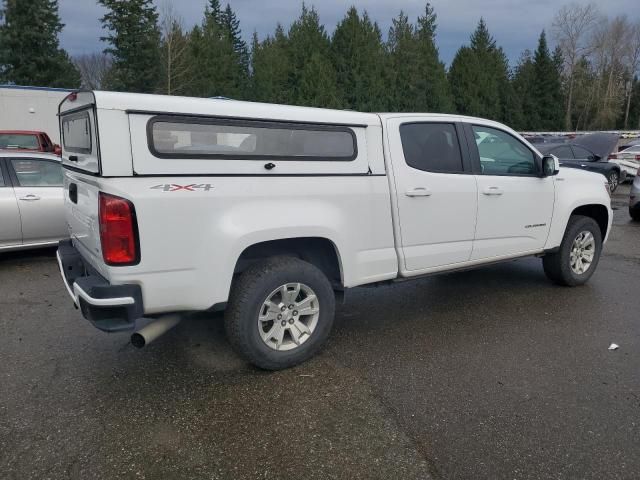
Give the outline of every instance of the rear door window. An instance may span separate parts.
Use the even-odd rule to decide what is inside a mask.
[[[406,163],[411,167],[422,171],[446,173],[462,173],[464,169],[455,125],[448,123],[405,123],[400,126],[400,135]]]
[[[62,186],[63,178],[61,163],[42,159],[11,159],[11,165],[15,173],[18,182],[17,186],[24,187],[51,187]]]
[[[92,147],[91,122],[88,110],[64,116],[62,120],[62,138],[64,147],[66,151],[86,154],[91,153]]]
[[[587,160],[595,160],[593,153],[592,153],[586,149],[583,148],[578,146],[572,146],[573,151],[576,159]]]
[[[551,153],[560,159],[574,159],[574,156],[570,146],[561,146],[551,151]]]

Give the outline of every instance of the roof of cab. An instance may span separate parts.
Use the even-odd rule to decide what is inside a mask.
[[[380,119],[377,114],[351,111],[261,103],[235,100],[187,97],[160,95],[94,91],[95,102],[98,109],[109,109],[126,111],[135,113],[197,115],[220,116],[282,121],[305,122],[359,126],[366,126],[381,125]]]

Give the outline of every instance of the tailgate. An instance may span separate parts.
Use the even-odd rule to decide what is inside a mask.
[[[61,103],[59,107],[59,120],[63,165],[93,174],[100,174],[100,161],[96,117],[95,98],[93,92],[74,92],[67,96]]]
[[[74,245],[86,260],[97,270],[106,276],[106,266],[102,260],[98,215],[99,203],[99,186],[97,182],[98,178],[65,168],[64,181],[64,188],[65,214],[70,236]]]

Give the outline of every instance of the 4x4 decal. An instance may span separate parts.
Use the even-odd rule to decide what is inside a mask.
[[[182,191],[180,190],[193,191],[200,190],[209,191],[214,187],[210,184],[191,184],[187,185],[171,184],[160,184],[150,187],[150,189],[156,189],[161,190],[167,192]]]

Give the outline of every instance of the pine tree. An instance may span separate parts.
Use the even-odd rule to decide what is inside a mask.
[[[533,128],[540,130],[558,130],[562,129],[564,108],[561,87],[560,69],[558,65],[559,59],[554,60],[551,56],[547,44],[545,31],[543,30],[539,38],[538,46],[534,55],[533,82],[533,96],[535,100],[535,113],[536,123]]]
[[[387,108],[387,94],[384,76],[386,71],[385,64],[386,58],[380,30],[376,23],[372,23],[366,12],[361,17],[355,7],[351,7],[336,28],[333,35],[331,45],[332,60],[336,71],[336,78],[341,107],[363,111],[381,111]]]
[[[80,86],[80,74],[65,51],[59,47],[58,35],[64,27],[59,18],[57,0],[6,0],[4,8],[0,10],[0,20],[5,20],[0,25],[0,81],[23,85],[75,88]]]
[[[444,65],[439,59],[438,50],[435,43],[436,21],[437,17],[432,6],[427,2],[424,14],[418,18],[417,26],[413,26],[409,21],[407,16],[402,12],[393,20],[388,39],[388,48],[390,59],[390,87],[393,97],[391,104],[391,109],[402,111],[446,112],[454,110],[451,98]]]
[[[444,112],[453,112],[453,102],[451,97],[444,64],[439,59],[439,55],[435,40],[436,26],[437,17],[432,6],[427,2],[423,16],[418,17],[418,23],[416,32],[418,45],[418,52],[420,59],[421,74],[418,80],[421,91],[421,100],[418,104],[419,111]]]
[[[251,98],[258,101],[287,104],[293,102],[289,88],[289,61],[287,49],[288,40],[282,26],[278,24],[273,37],[268,37],[259,43],[257,33],[253,33],[251,63]]]
[[[218,0],[211,0],[209,5],[205,9],[204,18],[201,26],[195,26],[190,35],[190,61],[193,65],[197,65],[197,74],[193,80],[189,91],[191,95],[204,97],[223,96],[238,99],[244,98],[247,94],[248,76],[247,66],[249,58],[242,58],[236,50],[238,42],[234,45],[233,29],[238,41],[241,40],[239,25],[234,13],[228,8],[222,11]]]
[[[389,81],[390,99],[389,106],[391,111],[419,111],[417,104],[421,95],[417,80],[420,75],[420,68],[418,62],[419,56],[415,30],[402,10],[398,16],[393,19],[388,36],[387,48],[389,53],[389,67],[390,77]]]
[[[513,128],[530,131],[535,130],[538,123],[536,102],[534,91],[535,76],[534,71],[534,63],[532,54],[530,50],[525,50],[521,56],[515,70],[514,78],[512,83],[516,98],[519,104],[519,108],[522,113],[520,121],[512,124]]]
[[[314,8],[308,9],[303,3],[301,16],[291,25],[288,36],[288,49],[290,65],[289,74],[289,87],[291,91],[293,103],[300,105],[310,105],[326,107],[339,107],[335,72],[329,56],[330,41],[325,29],[320,23],[318,13]],[[317,79],[311,78],[312,75],[317,75]],[[317,91],[318,87],[326,91]]]
[[[459,49],[454,58],[449,73],[449,79],[456,109],[460,113],[501,120],[511,117],[509,100],[512,95],[509,86],[509,71],[507,59],[502,49],[496,46],[495,41],[489,32],[483,19],[481,19],[476,30],[471,37],[470,46],[464,46]]]
[[[230,4],[227,5],[221,16],[221,23],[225,26],[226,32],[233,46],[233,49],[237,58],[237,61],[240,66],[240,70],[245,77],[248,77],[249,67],[249,53],[247,45],[243,39],[239,21],[235,13],[231,8]]]
[[[160,32],[158,26],[158,15],[154,6],[152,0],[99,0],[100,4],[108,10],[101,20],[104,28],[110,33],[101,39],[111,45],[104,51],[113,57],[113,65],[106,80],[107,88],[119,91],[150,93],[156,91],[160,81],[161,72],[160,51]]]
[[[338,93],[336,85],[336,80],[335,71],[328,57],[315,50],[311,55],[308,61],[305,65],[299,77],[298,94],[296,100],[296,104],[308,106],[328,108],[335,108],[339,106]]]

